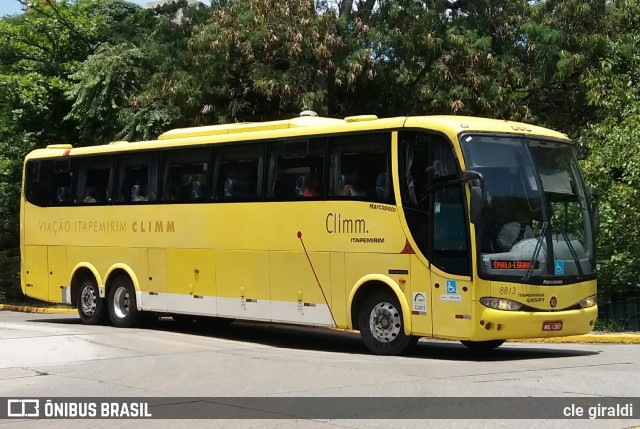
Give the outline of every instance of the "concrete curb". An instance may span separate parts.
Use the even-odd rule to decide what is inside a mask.
[[[509,342],[525,342],[548,343],[563,343],[586,344],[640,344],[640,333],[593,333],[584,335],[563,337],[543,338],[526,339],[518,340],[509,340]]]
[[[5,304],[0,304],[0,311],[13,311],[30,313],[53,314],[77,314],[77,310],[70,308],[56,308],[42,307],[24,306]]]

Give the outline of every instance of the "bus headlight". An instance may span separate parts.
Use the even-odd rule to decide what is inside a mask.
[[[597,297],[598,296],[594,295],[580,301],[579,304],[581,308],[589,308],[595,306],[597,303]]]
[[[521,309],[522,304],[511,300],[500,298],[484,297],[480,299],[480,303],[485,306],[489,308],[500,310],[513,311],[517,311]]]

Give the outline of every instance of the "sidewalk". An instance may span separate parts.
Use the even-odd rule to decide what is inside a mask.
[[[549,338],[540,338],[516,340],[509,340],[509,342],[525,342],[548,343],[566,343],[589,344],[640,344],[640,332],[609,333],[603,332],[597,332],[584,335]],[[0,304],[0,311],[13,311],[30,313],[53,314],[68,314],[73,315],[77,314],[77,309],[73,308],[61,308],[43,307],[20,305]]]

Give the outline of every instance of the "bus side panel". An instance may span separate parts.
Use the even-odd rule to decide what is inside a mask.
[[[148,281],[141,281],[141,284],[147,285],[142,288],[142,304],[144,310],[167,311],[168,300],[167,289],[167,265],[166,250],[158,248],[148,248],[147,253]]]
[[[356,283],[363,277],[370,274],[380,274],[388,277],[394,280],[404,292],[407,302],[411,303],[410,286],[409,282],[401,283],[400,278],[408,280],[408,275],[398,273],[410,273],[410,262],[409,255],[397,254],[356,253],[345,253],[345,271],[346,285],[349,294]],[[356,314],[351,316],[360,316]]]
[[[270,256],[271,274],[271,316],[273,321],[317,325],[333,326],[331,315],[323,294],[329,303],[331,302],[331,266],[330,253],[309,253],[309,260],[304,252],[297,251],[293,252],[271,252]]]
[[[348,295],[346,294],[345,279],[345,260],[344,253],[340,252],[333,252],[331,255],[331,308],[337,327],[344,328],[348,327],[347,318],[347,305]]]
[[[136,276],[138,281],[144,285],[144,279],[139,277],[145,272],[142,268],[141,248],[132,247],[97,247],[75,246],[67,246],[67,263],[70,268],[82,263],[87,263],[95,267],[102,278],[103,283],[107,281],[106,275],[115,264],[122,264],[129,267]],[[112,276],[109,280],[113,280]]]
[[[216,278],[218,294],[218,315],[224,317],[260,320],[271,320],[270,272],[269,251],[258,251],[230,250],[228,251],[219,251],[216,255]]]
[[[52,302],[59,302],[57,303],[67,302],[67,295],[68,289],[63,289],[71,286],[68,284],[69,278],[69,273],[67,265],[67,250],[66,246],[48,246],[48,262],[49,276],[48,283],[49,293],[48,300]]]
[[[27,245],[24,249],[25,283],[25,295],[33,298],[40,299],[45,301],[49,299],[48,274],[48,251],[46,246],[31,246]]]
[[[168,305],[168,311],[173,312],[206,315],[215,315],[217,311],[216,299],[215,268],[215,251],[199,249],[167,249],[167,257]]]

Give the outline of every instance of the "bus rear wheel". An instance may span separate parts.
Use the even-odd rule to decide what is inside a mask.
[[[140,320],[141,315],[137,308],[137,302],[134,288],[130,279],[124,276],[118,276],[110,286],[108,304],[109,302],[109,314],[112,324],[117,327],[126,328],[135,326]]]
[[[366,346],[371,352],[381,355],[399,355],[407,352],[416,344],[418,337],[409,336],[404,333],[404,324],[401,308],[397,298],[394,294],[387,292],[377,292],[368,296],[365,300],[361,308],[359,316],[359,325],[361,336]]]
[[[499,340],[477,341],[471,341],[461,340],[461,343],[471,350],[478,352],[487,352],[495,349],[501,346],[506,340]]]
[[[98,287],[96,282],[92,277],[86,276],[80,282],[80,286],[78,290],[77,305],[78,313],[82,322],[85,324],[92,325],[101,324],[107,321],[108,313],[104,299],[100,298]]]

